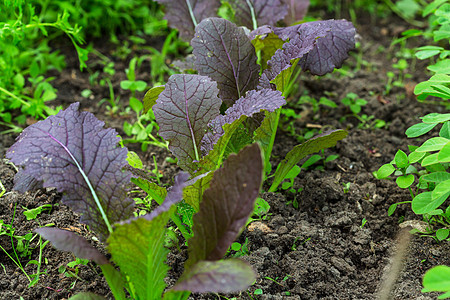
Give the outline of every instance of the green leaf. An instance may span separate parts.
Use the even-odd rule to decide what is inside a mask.
[[[278,74],[278,75],[270,82],[275,84],[277,88],[277,90],[282,92],[283,94],[284,95],[290,82],[292,74],[300,59],[296,59],[291,61],[291,66],[285,69]]]
[[[275,112],[271,112],[265,111],[265,117],[260,127],[255,130],[254,135],[254,140],[259,143],[263,152],[265,173],[268,174],[271,172],[271,166],[270,162],[271,152],[273,146],[275,134],[273,133],[277,131],[280,109]]]
[[[137,152],[132,151],[128,151],[127,156],[127,161],[130,166],[134,168],[141,169],[143,168],[143,163],[139,157],[136,153]]]
[[[245,119],[247,119],[247,116],[243,115],[241,117],[230,124],[223,125],[224,134],[220,137],[218,141],[214,146],[213,150],[212,150],[205,156],[200,160],[200,165],[202,169],[196,174],[201,174],[210,171],[214,171],[220,167],[224,158],[225,151],[230,140],[235,131],[236,131]]]
[[[387,178],[389,176],[393,173],[394,173],[396,169],[395,168],[392,164],[385,164],[380,167],[376,173],[376,177],[379,179]]]
[[[277,35],[273,33],[268,34],[263,36],[257,36],[251,41],[255,48],[256,53],[261,50],[261,62],[263,70],[267,69],[267,61],[269,61],[278,49],[281,49],[284,43],[284,41],[280,39]]]
[[[449,141],[438,153],[438,159],[440,163],[443,163],[450,162],[450,143]]]
[[[412,164],[421,160],[426,154],[426,152],[419,152],[413,151],[415,152],[411,152],[408,156],[408,159],[411,164]]]
[[[423,283],[424,289],[422,289],[422,292],[435,292],[433,291],[442,292],[450,292],[450,267],[441,265],[443,266],[438,266],[434,267],[426,272],[423,279]]]
[[[435,138],[431,138],[424,142],[420,147],[415,150],[417,152],[423,152],[438,151],[442,149],[450,140],[442,137],[433,137]]]
[[[398,205],[397,203],[393,204],[388,208],[388,216],[391,216],[395,211]]]
[[[437,8],[442,4],[448,1],[449,0],[435,0],[430,3],[423,9],[422,16],[424,17],[430,14],[430,13],[434,13]]]
[[[160,86],[156,86],[147,91],[145,95],[144,96],[143,101],[144,113],[146,113],[152,108],[155,103],[156,105],[156,100],[157,100],[161,92],[164,91],[165,87],[166,86],[162,85]]]
[[[424,123],[442,123],[450,120],[450,113],[445,114],[435,113],[431,113],[421,118]]]
[[[292,168],[295,165],[302,159],[308,155],[319,151],[328,148],[332,147],[336,145],[337,141],[341,140],[346,137],[348,133],[343,130],[336,130],[332,131],[329,131],[319,135],[309,140],[302,144],[296,146],[287,154],[285,158],[280,164],[274,175],[274,180],[268,192],[273,192],[277,190],[278,185],[282,182],[286,175]]]
[[[421,166],[426,167],[424,166],[429,166],[440,163],[439,162],[438,157],[438,153],[434,153],[434,154],[429,155],[425,157],[422,161]]]
[[[435,96],[440,97],[441,93],[435,90],[432,86],[441,84],[443,85],[447,85],[450,81],[450,76],[445,74],[437,74],[433,76],[432,76],[429,80],[422,82],[416,85],[414,92],[418,97],[419,100],[423,100],[427,98],[427,96]]]
[[[125,300],[126,298],[124,290],[124,286],[125,284],[122,275],[119,271],[115,269],[115,267],[110,264],[102,264],[104,265],[99,265],[102,270],[102,272],[116,300]]]
[[[443,125],[439,133],[439,136],[450,139],[450,121],[446,121]]]
[[[165,262],[167,255],[169,251],[164,247],[165,233],[165,227],[174,208],[170,210],[163,212],[150,221],[142,218],[136,219],[124,224],[116,224],[116,227],[108,239],[108,249],[112,256],[112,259],[118,264],[120,268],[130,279],[133,284],[140,299],[160,299],[166,286],[164,279],[169,269]]]
[[[421,176],[420,179],[426,182],[432,182],[437,184],[444,181],[449,180],[450,180],[450,173],[446,172],[432,172],[434,173],[426,174]]]
[[[437,123],[432,124],[420,123],[418,124],[416,124],[408,128],[405,133],[406,134],[408,138],[412,138],[420,136],[428,132],[434,128],[437,124]]]
[[[448,197],[448,196],[450,193],[450,180],[446,180],[439,183],[432,192],[432,199],[434,200],[444,196]]]
[[[401,151],[403,150],[398,150],[394,158],[394,161],[398,168],[403,168],[407,167],[409,163],[408,158],[408,157],[405,152]]]
[[[397,177],[396,182],[397,185],[401,188],[408,188],[414,181],[414,175],[410,174],[406,175],[405,175]]]
[[[440,54],[441,51],[445,49],[444,48],[436,46],[427,46],[423,47],[417,48],[417,51],[415,55],[418,58],[422,60],[425,59],[429,58],[438,54]]]
[[[450,231],[449,229],[441,228],[436,231],[436,237],[437,237],[439,241],[441,241],[445,239],[449,236]]]
[[[136,178],[132,178],[131,181],[143,190],[151,197],[160,205],[162,204],[167,194],[167,192],[166,188],[158,186],[157,184],[140,177]]]
[[[438,74],[450,74],[450,59],[447,59],[439,61],[436,64],[428,66],[427,69]]]
[[[419,215],[428,213],[434,210],[439,207],[442,203],[444,203],[447,197],[441,197],[437,199],[433,200],[432,199],[432,192],[423,192],[423,193],[416,195],[412,201],[412,206],[411,206],[414,213]]]
[[[130,97],[129,102],[129,106],[137,113],[141,112],[143,109],[143,103],[138,99],[134,97]]]

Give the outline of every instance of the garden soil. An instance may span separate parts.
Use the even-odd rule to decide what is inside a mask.
[[[409,27],[394,16],[390,20],[377,20],[375,24],[363,18],[357,28],[363,61],[358,61],[358,49],[346,63],[347,74],[335,73],[321,78],[302,74],[297,96],[289,99],[289,106],[302,116],[283,125],[276,140],[272,165],[276,165],[297,142],[298,136],[313,128],[347,129],[350,135],[334,147],[325,151],[323,156],[338,155],[338,159],[326,163],[320,162],[301,172],[292,185],[296,192],[262,193],[261,197],[270,204],[270,211],[266,217],[249,225],[238,239],[241,244],[247,241],[249,255],[241,257],[252,265],[257,275],[256,283],[245,292],[233,295],[191,295],[192,299],[224,299],[234,297],[238,299],[378,299],[387,294],[386,299],[435,299],[437,294],[421,294],[421,278],[429,268],[439,264],[450,264],[448,242],[437,243],[433,238],[409,234],[410,227],[402,228],[402,221],[411,221],[412,227],[420,225],[421,218],[413,214],[408,204],[400,205],[392,216],[386,215],[390,204],[411,200],[408,191],[398,189],[394,181],[374,179],[373,173],[383,164],[391,161],[398,148],[407,151],[407,144],[419,145],[421,140],[407,140],[404,134],[406,128],[420,121],[419,117],[431,112],[443,112],[443,107],[418,103],[411,92],[415,84],[427,78],[421,61],[410,65],[408,71],[413,77],[404,81],[402,86],[394,87],[388,95],[384,94],[388,71],[399,72],[391,67],[397,60],[399,47],[390,47],[391,39]],[[66,299],[79,292],[92,291],[112,299],[112,295],[98,267],[91,263],[67,270],[77,274],[76,278],[67,276],[58,269],[76,258],[71,254],[62,253],[47,245],[42,252],[41,275],[37,284],[29,289],[27,277],[4,252],[0,251],[0,299]],[[23,235],[43,225],[50,224],[76,232],[84,236],[106,254],[105,249],[79,220],[79,216],[60,203],[61,195],[53,189],[41,190],[23,194],[13,191],[13,180],[16,170],[5,158],[0,163],[0,179],[7,191],[0,201],[0,220],[15,227],[14,235]],[[68,55],[68,68],[53,81],[59,92],[58,103],[66,107],[72,102],[81,101],[83,109],[88,110],[123,134],[121,127],[125,120],[132,121],[132,116],[109,116],[103,106],[95,105],[103,98],[108,98],[107,88],[89,86],[89,74],[78,71],[76,57],[69,45],[60,49]],[[156,158],[163,182],[169,185],[178,168],[165,160],[172,155],[164,149],[150,148],[144,153],[137,144],[129,146],[141,156],[149,170],[154,168],[152,157]],[[364,128],[339,101],[350,91],[369,101],[361,113],[388,122],[386,127],[377,129],[369,124]],[[181,274],[187,252],[181,241],[179,251],[175,246],[167,259],[171,269],[167,282],[171,286]],[[337,103],[337,108],[322,107],[318,112],[308,105],[295,105],[299,96],[304,93],[318,99],[324,95]],[[36,235],[30,245],[31,255],[19,259],[27,274],[35,274],[38,266],[27,261],[39,259],[39,248],[35,249],[39,239]],[[31,209],[44,204],[52,204],[52,211],[45,211],[34,220],[27,220],[23,213],[25,208]],[[124,70],[128,63],[116,61],[116,74],[113,79],[116,92],[120,93],[119,82],[125,79]],[[15,135],[1,135],[0,140],[0,156],[4,157],[5,152],[14,142]],[[0,246],[10,254],[14,251],[9,236],[0,235]],[[109,56],[115,45],[101,44],[100,51]],[[94,90],[91,99],[82,98],[80,94],[83,89]],[[149,72],[140,71],[137,79],[148,80]],[[129,95],[121,91],[121,105],[125,105]],[[96,66],[94,57],[92,71],[102,66]],[[270,180],[262,187],[267,192]],[[150,70],[144,65],[141,70]]]

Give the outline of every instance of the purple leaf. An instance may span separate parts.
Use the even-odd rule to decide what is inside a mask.
[[[259,91],[253,90],[248,92],[246,96],[241,98],[231,107],[226,110],[225,115],[219,115],[208,124],[208,131],[202,140],[201,147],[202,153],[205,155],[211,151],[221,136],[224,134],[223,125],[232,123],[236,120],[243,116],[251,117],[255,114],[265,110],[272,112],[274,111],[286,103],[285,99],[280,92],[269,89],[264,89]]]
[[[63,251],[67,251],[73,253],[77,257],[92,260],[98,264],[101,265],[109,263],[106,257],[102,254],[95,248],[84,238],[70,231],[54,228],[46,227],[42,227],[35,230],[34,231],[40,235],[45,239],[50,241],[56,249]]]
[[[218,18],[208,18],[200,23],[196,28],[195,38],[192,40],[193,52],[196,57],[195,66],[199,74],[207,76],[216,81],[220,91],[219,95],[227,106],[231,106],[236,100],[245,95],[246,92],[256,88],[260,69],[256,62],[257,59],[254,47],[242,28],[239,28],[234,24],[226,20]]]
[[[227,259],[229,260],[211,261],[200,261],[194,265],[191,269],[186,272],[180,280],[173,288],[173,290],[188,290],[195,293],[205,293],[209,292],[218,293],[229,293],[241,291],[246,289],[255,281],[256,277],[251,267],[248,263],[238,259]]]
[[[279,49],[268,63],[269,69],[266,69],[260,81],[260,87],[267,87],[268,81],[272,81],[278,74],[292,66],[293,60],[299,59],[298,63],[304,70],[308,70],[315,75],[323,75],[334,70],[335,67],[340,67],[345,59],[348,58],[348,51],[354,48],[355,42],[355,29],[350,21],[343,20],[329,20],[325,21],[317,21],[284,28],[275,28],[274,33],[284,40],[290,40],[283,45],[283,49]]]
[[[257,23],[256,25],[275,25],[279,21],[283,19],[288,13],[288,6],[281,0],[251,0],[247,1],[237,0],[233,0],[229,2],[231,6],[235,11],[235,21],[237,25],[241,26],[245,26],[250,29],[254,29],[252,22],[251,6],[252,8],[253,8]]]
[[[186,263],[185,269],[190,269],[188,268],[201,260],[218,260],[222,258],[228,248],[237,236],[240,230],[246,223],[250,214],[253,210],[255,200],[258,195],[262,180],[263,170],[260,147],[256,143],[246,147],[237,154],[231,154],[220,169],[215,171],[209,187],[204,193],[199,212],[194,216],[193,220],[194,224],[193,228],[194,236],[189,241],[189,259]]]
[[[307,12],[310,2],[309,0],[281,0],[288,5],[288,13],[284,19],[285,23],[288,25],[290,25],[303,19]]]
[[[196,163],[200,158],[200,143],[207,129],[207,124],[220,113],[221,100],[217,96],[218,93],[217,84],[205,76],[182,74],[177,74],[170,77],[168,82],[153,108],[155,118],[160,127],[159,131],[159,135],[169,142],[169,148],[174,155],[178,158],[180,167],[192,173],[197,169]]]
[[[185,41],[189,41],[193,38],[195,30],[195,26],[203,20],[209,17],[215,17],[217,11],[221,4],[220,0],[155,0],[165,6],[165,17],[168,21],[169,26],[177,28],[180,33],[180,38]],[[193,18],[195,19],[195,24],[193,19]],[[191,11],[189,8],[190,5]]]
[[[110,224],[132,216],[134,202],[128,197],[126,188],[130,183],[131,173],[122,169],[127,163],[127,149],[118,146],[120,138],[114,129],[103,129],[104,122],[99,121],[92,113],[78,111],[79,103],[75,103],[57,114],[26,128],[7,152],[7,158],[20,167],[18,180],[15,185],[23,190],[24,179],[28,181],[30,177],[43,182],[43,187],[56,187],[58,191],[64,193],[62,202],[81,214],[81,222],[87,224],[104,240],[109,233],[108,225],[102,215],[91,192],[92,187]]]

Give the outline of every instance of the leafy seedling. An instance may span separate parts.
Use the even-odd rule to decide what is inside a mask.
[[[221,260],[252,212],[261,186],[263,175],[263,164],[260,147],[256,144],[249,145],[236,154],[230,155],[221,167],[214,172],[207,188],[203,193],[198,211],[193,218],[193,236],[189,241],[189,258],[185,263],[183,275],[171,289],[165,292],[166,284],[164,279],[169,268],[165,263],[168,251],[164,246],[166,226],[170,218],[175,212],[175,205],[182,200],[184,188],[190,183],[188,173],[182,173],[175,178],[174,186],[167,193],[163,203],[149,214],[137,218],[133,217],[134,201],[128,197],[127,190],[132,174],[127,167],[127,148],[118,146],[120,139],[114,130],[102,128],[104,124],[88,112],[79,112],[79,103],[71,105],[68,109],[26,128],[8,152],[7,157],[20,168],[16,178],[15,189],[20,191],[53,186],[63,193],[63,202],[81,214],[81,221],[89,226],[107,246],[113,260],[120,268],[120,272],[116,270],[109,260],[85,239],[72,232],[55,228],[42,227],[34,230],[59,249],[72,252],[76,257],[92,260],[99,265],[116,299],[125,299],[125,287],[132,298],[151,299],[161,298],[163,294],[165,299],[187,299],[190,293],[219,292],[228,293],[244,290],[255,281],[255,274],[247,263],[238,259]],[[87,297],[86,292],[77,297]]]

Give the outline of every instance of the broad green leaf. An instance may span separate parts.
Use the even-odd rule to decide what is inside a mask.
[[[450,121],[446,121],[443,125],[439,133],[439,136],[450,139]]]
[[[406,175],[405,175],[397,177],[396,182],[397,185],[401,188],[408,188],[414,181],[414,175],[410,174]]]
[[[442,51],[440,50],[444,50],[444,48],[436,46],[427,46],[423,47],[417,48],[417,51],[415,55],[418,58],[422,60],[425,59],[429,58],[438,54]]]
[[[144,94],[143,103],[144,113],[146,113],[155,105],[160,93],[164,91],[165,87],[166,86],[162,85],[160,86],[156,86],[147,91],[145,95]]]
[[[412,138],[420,136],[428,132],[434,128],[437,124],[437,123],[432,124],[422,123],[418,123],[420,124],[416,124],[408,128],[405,133],[406,134],[408,138]]]
[[[416,149],[416,152],[423,152],[438,151],[442,149],[450,140],[442,137],[433,137],[435,138],[431,138],[424,142],[420,147]]]
[[[437,84],[433,84],[435,85],[431,85],[432,88],[438,91],[441,95],[440,97],[444,99],[450,99],[450,88],[447,87],[443,85]]]
[[[398,205],[397,203],[393,204],[388,208],[388,216],[391,216],[395,211]]]
[[[442,123],[450,120],[450,113],[445,114],[435,113],[431,113],[421,118],[424,123]],[[449,79],[450,81],[450,78]]]
[[[332,147],[336,145],[337,141],[341,140],[346,137],[348,133],[343,130],[336,130],[332,131],[329,131],[319,135],[301,144],[296,146],[287,154],[285,158],[281,163],[274,175],[274,180],[268,192],[273,192],[277,190],[278,185],[282,182],[286,175],[292,168],[295,165],[302,159],[308,155],[319,151],[328,148]]]
[[[173,208],[168,211],[163,212],[150,221],[142,218],[136,219],[124,224],[117,224],[115,229],[108,239],[108,249],[111,254],[113,259],[124,273],[128,276],[133,284],[140,299],[160,299],[166,286],[164,279],[169,269],[165,262],[168,251],[164,246],[165,234],[165,227],[170,217],[173,212]]]
[[[431,13],[435,12],[438,7],[444,3],[448,1],[449,0],[434,0],[426,6],[425,7],[423,10],[422,15],[424,17],[430,14]]]
[[[439,162],[443,163],[450,162],[450,142],[449,142],[440,150],[438,154],[438,158]]]
[[[173,288],[175,290],[188,290],[197,293],[204,293],[208,292],[217,293],[231,293],[241,291],[247,289],[256,280],[256,276],[250,265],[248,263],[236,258],[217,261],[199,261],[186,272],[185,272],[180,280]]]
[[[450,180],[450,173],[446,172],[432,172],[434,173],[426,174],[421,176],[420,179],[427,182],[433,182],[437,184],[444,181],[449,180]]]
[[[398,150],[394,158],[394,161],[398,168],[404,168],[408,166],[409,160],[408,162],[408,157],[405,152],[401,151],[403,150]]]
[[[412,164],[421,160],[426,154],[426,152],[419,152],[413,151],[415,152],[411,152],[408,156],[408,159],[411,164]]]
[[[427,69],[438,74],[450,74],[450,59],[447,59],[439,61],[436,64],[428,66]]]
[[[422,82],[416,85],[414,92],[418,97],[419,100],[423,100],[427,98],[428,95],[434,96],[435,95],[439,97],[440,93],[435,90],[435,89],[431,87],[434,85],[440,85],[438,84],[447,85],[450,81],[450,76],[446,74],[437,74],[433,76],[432,76],[429,80]]]
[[[414,213],[419,215],[428,213],[434,210],[439,207],[442,203],[444,203],[447,197],[447,194],[442,197],[432,200],[432,192],[423,192],[423,193],[416,195],[412,201],[412,209]]]
[[[436,237],[437,237],[439,241],[441,241],[445,239],[449,236],[450,230],[445,228],[441,228],[436,231]]]
[[[421,166],[426,167],[424,166],[429,166],[440,163],[439,162],[438,157],[438,153],[434,153],[434,154],[429,155],[425,157],[422,161]]]
[[[439,183],[432,192],[432,199],[434,200],[441,197],[446,195],[447,197],[450,193],[450,180],[446,180],[444,181]]]
[[[450,298],[449,290],[450,292],[450,267],[442,265],[434,267],[426,272],[423,279],[423,283],[424,289],[422,289],[422,292],[448,292],[446,293]],[[443,297],[439,299],[444,299]]]

